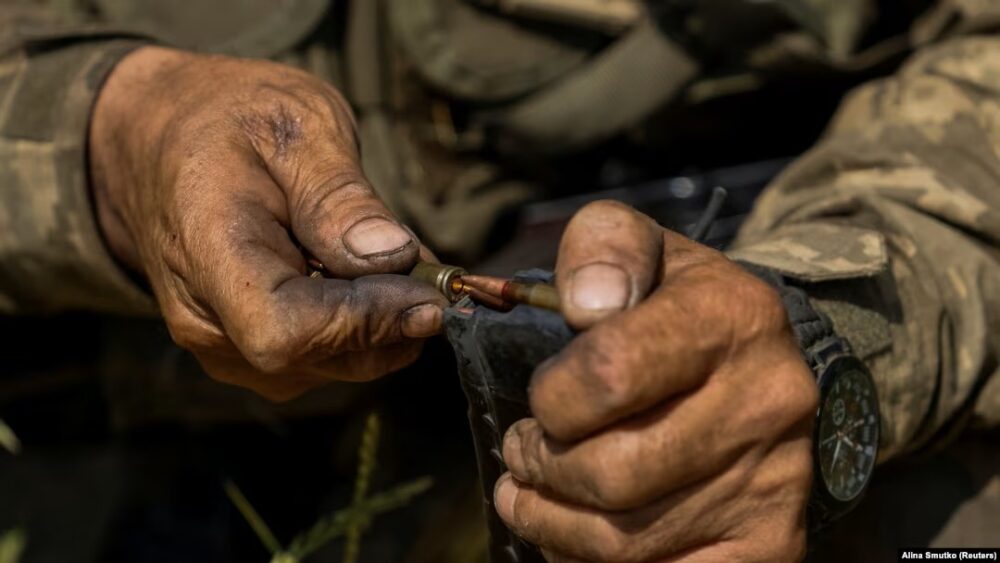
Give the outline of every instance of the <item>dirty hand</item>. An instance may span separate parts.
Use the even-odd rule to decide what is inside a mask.
[[[352,115],[346,102],[332,87],[297,70],[268,62],[195,54],[147,46],[127,56],[112,73],[101,92],[92,118],[89,142],[90,168],[98,218],[111,250],[122,263],[148,279],[174,341],[193,352],[211,376],[223,381],[248,387],[269,398],[282,401],[329,380],[367,380],[400,368],[417,358],[424,338],[439,331],[443,298],[428,287],[399,275],[412,267],[422,249],[411,232],[399,224],[377,196],[361,171]],[[333,279],[309,279],[304,254],[317,257],[333,275]]]
[[[652,220],[620,204],[600,201],[581,210],[566,228],[559,254],[556,277],[567,320],[584,332],[534,374],[529,395],[534,417],[517,422],[504,437],[503,456],[510,469],[495,485],[495,503],[500,515],[516,533],[541,547],[549,561],[792,561],[804,556],[804,512],[811,482],[811,427],[817,404],[817,389],[810,371],[802,360],[777,293],[719,253],[656,225]]]

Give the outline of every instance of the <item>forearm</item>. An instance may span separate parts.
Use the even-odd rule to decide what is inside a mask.
[[[152,310],[152,301],[134,286],[111,257],[100,235],[89,191],[87,160],[87,132],[93,104],[106,77],[117,61],[140,44],[133,40],[95,31],[62,33],[57,22],[49,20],[44,12],[0,5],[0,43],[4,48],[0,64],[0,274],[0,313],[26,313],[67,309],[89,309],[143,314]]]
[[[994,288],[1000,287],[1000,210],[1000,82],[996,81],[1000,42],[995,36],[953,40],[914,57],[896,77],[863,87],[848,98],[821,144],[786,171],[764,195],[741,236],[733,256],[783,271],[803,283],[871,367],[878,384],[883,412],[884,450],[887,456],[914,449],[963,426],[971,416],[977,423],[996,424],[999,389],[996,382],[1000,304]]]

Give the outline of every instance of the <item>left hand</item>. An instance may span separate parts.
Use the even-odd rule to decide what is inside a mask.
[[[556,278],[567,321],[584,332],[534,374],[529,395],[534,418],[520,420],[505,435],[503,457],[511,470],[496,483],[495,500],[500,517],[518,534],[541,547],[549,561],[791,561],[801,559],[805,550],[805,509],[812,477],[811,429],[819,397],[812,373],[802,359],[777,292],[719,253],[656,225],[651,219],[615,202],[599,202],[582,209],[568,225],[560,248]]]
[[[417,238],[394,217],[363,173],[350,104],[331,86],[300,70],[267,61],[202,54],[146,45],[121,60],[102,87],[91,122],[88,150],[95,209],[104,238],[117,260],[145,278],[157,300],[172,339],[195,356],[208,374],[220,381],[245,387],[271,400],[285,401],[332,380],[367,381],[397,370],[417,360],[424,340],[440,331],[444,296],[406,275],[422,252]],[[308,276],[307,255],[321,261],[332,276],[318,280]]]

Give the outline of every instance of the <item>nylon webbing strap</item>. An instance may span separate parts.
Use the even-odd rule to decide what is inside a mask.
[[[565,78],[505,110],[484,116],[486,126],[495,125],[519,141],[526,141],[543,149],[566,150],[607,138],[635,124],[677,96],[699,73],[699,63],[664,33],[648,17],[634,29]]]
[[[776,289],[781,298],[795,336],[804,358],[817,377],[833,358],[852,353],[848,342],[837,335],[830,319],[823,313],[813,308],[806,293],[800,288],[788,285],[782,276],[777,272],[755,264],[737,261],[738,264]]]

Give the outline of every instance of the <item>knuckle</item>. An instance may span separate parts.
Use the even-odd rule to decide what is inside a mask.
[[[770,330],[787,326],[788,322],[787,315],[782,301],[777,291],[769,285],[753,276],[747,275],[740,297],[743,301],[752,305],[753,311],[763,327]]]
[[[260,329],[252,332],[247,338],[242,351],[246,360],[258,371],[264,374],[272,375],[284,373],[292,366],[294,361],[293,352],[294,347],[287,337],[279,331],[268,329]]]
[[[711,283],[703,292],[705,299],[709,299],[709,294],[713,294],[711,306],[717,313],[716,317],[729,326],[736,343],[741,344],[769,341],[776,336],[784,338],[790,337],[790,326],[783,303],[777,291],[761,280],[747,273],[739,273],[734,276],[729,268],[719,268],[712,272]]]
[[[303,217],[309,222],[308,226],[316,227],[326,223],[356,221],[359,215],[370,214],[372,204],[377,202],[377,211],[387,213],[372,186],[359,172],[351,167],[345,167],[342,162],[311,162],[306,166],[300,167],[299,178],[297,184],[300,195],[295,202],[295,216]]]
[[[624,389],[623,379],[610,369],[592,369],[587,374],[589,381],[588,389],[579,391],[581,402],[579,408],[565,409],[565,394],[555,385],[555,381],[544,380],[537,384],[532,385],[529,396],[531,411],[549,436],[558,441],[577,440],[581,425],[588,426],[593,418],[616,413],[626,408],[628,391]]]
[[[789,484],[793,491],[797,491],[803,501],[806,502],[809,496],[813,481],[813,470],[811,453],[805,449],[805,455],[801,456],[797,462],[798,466],[789,480]]]
[[[376,346],[390,343],[388,335],[395,326],[391,318],[385,318],[369,305],[372,297],[366,286],[352,280],[347,292],[343,296],[334,313],[334,317],[329,330],[330,348],[336,352],[369,350]],[[385,334],[379,333],[382,326],[386,330]]]
[[[349,134],[353,135],[357,128],[356,118],[349,102],[341,92],[328,83],[322,82],[320,88],[317,92],[321,98],[321,102],[324,108],[332,118],[332,122],[336,127],[339,133],[343,135]]]
[[[620,467],[620,465],[610,463],[603,467],[598,469],[596,473],[591,475],[588,480],[595,503],[601,508],[608,510],[622,510],[630,508],[635,504],[635,488],[629,471]]]
[[[595,559],[600,562],[617,563],[625,563],[635,559],[634,553],[635,543],[633,539],[613,526],[599,526],[593,536],[593,543]]]
[[[776,395],[779,399],[778,408],[787,415],[791,423],[810,418],[818,408],[819,394],[818,388],[808,367],[798,358],[791,358],[788,365],[778,370],[781,375],[775,383],[779,386]]]
[[[578,224],[582,223],[591,228],[599,228],[616,229],[627,228],[645,222],[644,216],[628,205],[614,200],[599,200],[588,204],[581,208],[571,220],[571,223]]]
[[[592,503],[605,510],[618,511],[632,508],[643,503],[642,488],[634,468],[644,466],[640,463],[636,463],[635,448],[629,447],[632,440],[624,436],[616,436],[607,443],[611,449],[581,458],[581,480],[592,498]]]
[[[513,520],[513,524],[517,528],[519,535],[529,540],[533,540],[537,538],[540,525],[545,523],[539,523],[541,512],[538,500],[536,496],[532,494],[519,493],[514,501]]]
[[[558,356],[536,369],[528,389],[531,411],[549,436],[560,442],[575,441],[597,421],[616,417],[631,408],[641,395],[647,374],[649,347],[636,345],[635,337],[609,325],[595,328],[576,337]]]
[[[765,555],[767,555],[760,560],[786,562],[797,562],[802,560],[806,556],[807,544],[805,529],[800,526],[795,525],[793,526],[784,526],[775,532],[773,539]]]
[[[531,483],[543,483],[552,479],[549,479],[552,468],[547,452],[542,433],[521,427],[518,431],[520,442],[520,451],[523,462],[523,468]]]
[[[197,348],[201,341],[198,337],[198,328],[196,327],[183,316],[168,312],[166,308],[163,309],[163,319],[167,326],[167,331],[175,344],[186,350],[193,350]]]
[[[603,216],[609,214],[613,214],[625,216],[632,216],[638,214],[633,208],[621,202],[613,200],[608,199],[604,200],[599,200],[589,203],[582,207],[578,213],[580,215],[590,215]]]
[[[211,335],[207,333],[202,324],[180,306],[163,304],[162,314],[170,336],[177,346],[190,351],[197,351],[211,346]]]
[[[819,392],[818,387],[813,379],[812,374],[808,372],[808,367],[801,370],[807,372],[804,376],[798,379],[803,382],[796,386],[796,393],[793,399],[796,410],[800,418],[810,417],[817,411],[819,404]]]
[[[592,361],[590,371],[591,376],[599,388],[602,402],[606,410],[613,413],[619,412],[629,406],[633,399],[634,392],[631,374],[621,368],[619,364],[612,358],[596,349],[592,349],[589,355]]]
[[[313,114],[322,117],[319,121],[325,125],[330,123],[337,124],[343,121],[351,123],[353,115],[349,102],[334,86],[323,81],[318,80],[313,76],[298,69],[289,69],[293,76],[284,79],[279,82],[270,79],[262,81],[259,87],[264,94],[281,101],[286,101],[306,115]]]
[[[560,356],[561,360],[553,367],[536,373],[529,391],[532,411],[546,432],[555,439],[561,441],[576,439],[581,425],[588,426],[593,419],[615,415],[629,409],[636,393],[635,373],[628,368],[631,361],[624,355],[643,353],[622,345],[622,338],[612,331],[606,330],[599,332],[588,332],[576,338]],[[566,407],[567,386],[571,388],[575,403],[571,409]]]
[[[194,351],[202,349],[205,344],[204,340],[195,328],[185,321],[168,321],[166,323],[169,334],[176,345],[183,349],[190,351]]]

